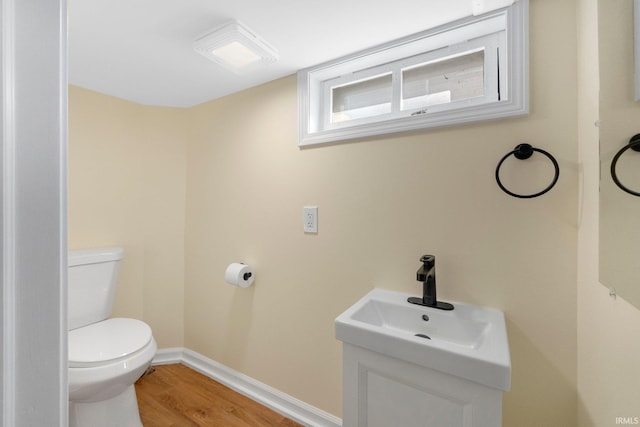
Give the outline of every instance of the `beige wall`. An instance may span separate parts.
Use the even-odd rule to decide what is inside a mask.
[[[640,417],[640,370],[637,365],[640,358],[640,311],[621,297],[611,298],[608,289],[599,283],[599,190],[599,184],[611,199],[624,194],[612,186],[606,167],[600,183],[599,144],[606,154],[616,150],[637,130],[638,105],[633,99],[632,68],[628,61],[630,55],[632,27],[631,19],[632,5],[630,1],[623,2],[580,0],[578,9],[580,26],[579,107],[579,142],[581,170],[584,174],[582,218],[579,231],[578,260],[578,407],[579,427],[615,426],[617,417]],[[599,118],[603,121],[600,135],[592,123]],[[598,23],[600,36],[600,59],[594,46],[598,46]],[[598,59],[601,65],[600,76],[592,70],[598,70]],[[638,203],[630,196],[626,196],[633,202]],[[621,71],[623,78],[616,77]]]
[[[181,344],[335,415],[341,416],[341,343],[334,338],[333,319],[374,286],[419,294],[422,286],[414,280],[421,254],[436,254],[439,297],[501,308],[506,314],[513,368],[512,389],[504,398],[504,426],[567,426],[576,425],[577,209],[577,157],[576,10],[574,1],[535,0],[531,2],[531,114],[525,117],[300,150],[296,145],[296,79],[292,76],[185,111],[140,106],[71,88],[70,243],[74,247],[97,244],[123,244],[128,251],[118,299],[117,312],[149,320],[162,348]],[[552,152],[561,165],[561,177],[555,189],[538,199],[520,200],[502,193],[494,180],[496,162],[517,144],[525,141]],[[531,191],[547,184],[551,177],[547,161],[531,159],[528,163],[505,165],[502,177],[514,190]],[[237,289],[223,283],[224,268],[235,260],[253,265],[257,277],[253,288]],[[302,206],[319,205],[319,234],[309,235],[302,232]],[[102,189],[103,199],[93,194],[96,188]],[[541,176],[532,184],[525,182],[533,176]]]
[[[513,367],[513,390],[504,396],[504,426],[568,426],[576,424],[576,294],[577,188],[575,3],[537,0],[531,3],[531,113],[529,117],[300,150],[296,145],[296,79],[289,77],[192,109],[188,150],[186,235],[185,338],[186,346],[320,408],[340,416],[341,344],[334,339],[333,319],[374,286],[419,294],[422,286],[414,280],[423,253],[436,254],[439,297],[501,308],[507,317]],[[498,160],[522,141],[550,150],[560,162],[561,178],[556,188],[545,196],[530,200],[515,199],[500,191],[493,177]],[[234,260],[252,264],[257,275],[254,287],[244,290],[224,284],[224,267]],[[306,236],[302,230],[302,206],[319,205],[319,234]],[[505,169],[504,181],[512,183],[524,173],[522,168]],[[551,180],[550,172],[544,169],[542,186]]]
[[[152,326],[156,339],[161,347],[181,346],[183,342],[184,234],[185,170],[186,165],[184,110],[146,107],[74,87],[69,87],[69,246],[73,249],[113,245],[124,246],[125,252],[116,299],[115,315],[136,317],[145,320]]]

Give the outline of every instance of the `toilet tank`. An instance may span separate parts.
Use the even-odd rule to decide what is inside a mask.
[[[71,330],[107,319],[111,317],[120,264],[123,254],[123,249],[118,247],[77,250],[68,251],[68,329]]]

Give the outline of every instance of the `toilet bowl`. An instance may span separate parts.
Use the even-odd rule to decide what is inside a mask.
[[[108,248],[69,252],[69,320],[68,343],[69,427],[142,427],[139,414],[134,384],[149,367],[157,349],[150,326],[140,320],[124,318],[107,318],[111,314],[119,261],[122,257],[122,248]]]

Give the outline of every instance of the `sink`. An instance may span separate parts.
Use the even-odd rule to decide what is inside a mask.
[[[406,299],[412,295],[375,288],[335,319],[336,337],[343,342],[423,367],[478,383],[497,390],[509,391],[511,379],[511,363],[504,316],[502,312],[496,309],[471,305],[452,301],[455,308],[450,312],[408,303]]]

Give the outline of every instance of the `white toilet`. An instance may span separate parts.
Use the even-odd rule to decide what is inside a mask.
[[[74,251],[69,251],[68,262],[68,339],[69,427],[142,427],[139,414],[134,384],[149,367],[157,349],[150,327],[142,321],[124,318],[111,318],[120,261],[123,255],[123,248],[103,248]]]

